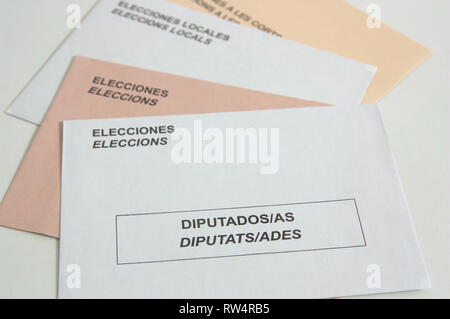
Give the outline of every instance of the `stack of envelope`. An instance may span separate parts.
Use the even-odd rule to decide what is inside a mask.
[[[426,48],[341,0],[219,0],[151,0],[113,1],[101,0],[63,43],[7,109],[7,113],[40,126],[0,206],[0,225],[60,239],[59,298],[319,298],[423,289],[431,286],[376,102],[431,54]]]

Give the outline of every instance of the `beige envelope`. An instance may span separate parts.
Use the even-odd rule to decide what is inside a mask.
[[[378,70],[364,98],[363,103],[377,102],[410,72],[427,58],[431,54],[430,50],[386,25],[381,23],[380,28],[368,28],[368,20],[370,26],[377,26],[368,15],[342,0],[194,0],[169,0],[169,1],[218,16],[222,18],[257,28],[265,32],[277,35],[346,57],[378,67]]]
[[[222,112],[313,106],[319,105],[319,103],[280,96],[202,81],[80,57],[76,56],[50,108],[26,154],[16,175],[6,194],[0,207],[0,225],[55,237],[59,237],[61,132],[61,121],[75,119],[104,118],[180,114]]]

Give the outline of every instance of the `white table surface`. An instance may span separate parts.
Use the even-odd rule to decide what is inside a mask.
[[[422,249],[433,283],[433,288],[428,290],[369,296],[364,298],[450,298],[450,18],[450,0],[348,0],[363,11],[372,3],[380,7],[383,21],[433,50],[434,54],[380,102],[380,107]],[[66,10],[68,3],[79,3],[84,13],[94,4],[96,0],[0,0],[0,196],[4,195],[37,128],[33,125],[7,115],[3,111],[70,31],[66,26],[67,15]],[[0,227],[0,298],[55,298],[57,293],[58,251],[58,240],[46,237]]]

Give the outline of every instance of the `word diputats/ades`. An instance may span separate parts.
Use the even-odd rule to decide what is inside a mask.
[[[181,238],[180,244],[180,248],[238,244],[249,243],[256,243],[292,240],[297,240],[302,238],[302,233],[300,229],[286,229],[282,230],[249,232],[243,232],[227,234],[209,235],[204,236],[186,237]],[[238,227],[243,226],[263,224],[276,224],[293,222],[295,219],[293,212],[285,212],[287,213],[256,214],[248,216],[242,215],[237,216],[219,217],[212,217],[192,219],[185,219],[181,220],[181,225],[183,230],[196,229],[219,228]]]

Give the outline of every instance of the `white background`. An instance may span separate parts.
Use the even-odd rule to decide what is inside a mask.
[[[379,103],[420,242],[434,287],[429,290],[385,295],[373,297],[414,298],[450,298],[450,106],[450,21],[447,16],[450,9],[450,2],[446,0],[427,1],[423,0],[353,0],[348,1],[363,10],[373,3],[380,6],[383,21],[433,50],[434,54]],[[0,197],[4,195],[36,130],[36,126],[4,114],[3,111],[69,32],[66,26],[66,8],[69,3],[79,3],[84,13],[94,4],[95,0],[0,0],[0,75]],[[58,240],[0,227],[0,298],[56,298],[57,281]]]

